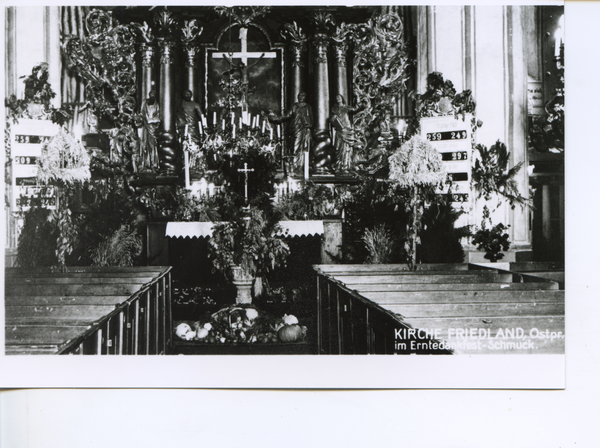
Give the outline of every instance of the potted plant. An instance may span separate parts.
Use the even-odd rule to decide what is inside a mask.
[[[490,228],[485,227],[488,220],[491,226],[492,223],[489,210],[486,205],[484,206],[482,223],[481,228],[475,232],[472,242],[474,245],[478,245],[478,250],[483,250],[487,253],[483,256],[492,262],[496,262],[504,257],[502,250],[507,251],[510,246],[509,235],[506,231],[508,227],[501,223],[500,223]]]
[[[264,211],[251,205],[241,213],[226,222],[218,223],[213,226],[212,235],[209,241],[209,253],[213,261],[214,269],[220,272],[227,278],[232,279],[238,290],[236,303],[251,303],[252,298],[251,289],[254,283],[254,296],[262,294],[264,276],[277,267],[284,265],[290,252],[287,244],[279,234],[279,227],[277,223],[269,221],[266,217]]]

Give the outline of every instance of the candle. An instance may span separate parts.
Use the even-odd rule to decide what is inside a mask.
[[[262,132],[264,135],[266,122],[264,119],[262,122]]]
[[[184,135],[187,137],[188,133],[188,124],[185,125]]]
[[[278,124],[277,127],[277,136],[279,140],[281,137],[281,125]]]
[[[242,117],[239,117],[239,125],[241,131],[242,128],[243,121]]]
[[[273,130],[274,129],[270,128],[270,138],[272,141],[273,137]]]
[[[201,116],[201,119],[203,127],[207,127],[207,119],[205,115],[203,113]]]
[[[185,187],[186,189],[190,189],[190,182],[189,163],[189,155],[188,151],[184,151],[185,174]]]
[[[231,112],[231,123],[233,126],[234,122],[235,116],[233,112]]]
[[[214,190],[214,185],[215,184],[211,183],[209,184],[208,185],[208,193],[209,197],[212,196],[213,196]]]
[[[203,134],[203,130],[202,121],[199,121],[198,124],[199,133],[202,134]]]
[[[309,153],[310,152],[306,151],[304,153],[304,176],[305,180],[308,180],[309,176]]]
[[[217,113],[215,110],[213,113],[213,126],[216,126],[217,124]]]
[[[222,129],[224,132],[225,128],[225,121],[226,120],[222,119]]]
[[[232,138],[235,139],[236,131],[236,126],[234,123],[233,125]]]

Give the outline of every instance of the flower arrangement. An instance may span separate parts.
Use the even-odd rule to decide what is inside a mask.
[[[289,254],[289,248],[286,242],[278,233],[279,227],[277,223],[266,218],[265,212],[257,207],[249,206],[247,213],[233,216],[226,222],[215,224],[209,242],[209,254],[213,261],[214,270],[221,272],[226,278],[232,278],[232,267],[239,266],[249,277],[262,279],[268,272],[273,271],[276,267],[284,265]],[[262,293],[262,280],[257,280],[255,284],[255,296]]]
[[[510,246],[509,235],[506,231],[508,227],[501,223],[498,224],[489,228],[486,227],[486,221],[488,221],[491,226],[492,222],[489,213],[489,209],[485,205],[481,229],[477,230],[472,241],[472,244],[477,245],[479,250],[483,250],[487,253],[483,257],[494,263],[504,257],[502,250],[508,250]]]

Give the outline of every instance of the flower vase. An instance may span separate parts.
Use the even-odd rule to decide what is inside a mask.
[[[253,282],[253,276],[245,270],[240,266],[236,265],[231,267],[233,280],[232,282],[236,287],[237,290],[236,303],[252,303],[251,290]]]

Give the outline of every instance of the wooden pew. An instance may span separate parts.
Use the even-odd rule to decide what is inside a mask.
[[[152,267],[103,268],[91,267],[69,267],[66,272],[54,272],[48,268],[32,270],[13,268],[5,269],[5,316],[6,354],[50,354],[63,353],[125,354],[129,351],[149,353],[164,353],[171,337],[170,324],[170,267]]]
[[[526,278],[520,273],[464,264],[464,269],[451,265],[448,271],[441,270],[439,265],[426,267],[414,272],[384,265],[340,265],[314,266],[320,278],[319,290],[324,330],[335,328],[337,341],[327,341],[328,346],[353,350],[347,341],[353,342],[365,337],[370,341],[374,329],[368,329],[370,335],[344,334],[344,322],[348,321],[348,308],[364,306],[372,311],[366,316],[386,314],[396,320],[395,330],[408,331],[394,341],[395,347],[402,346],[401,353],[441,353],[447,349],[456,354],[503,354],[564,353],[564,292],[556,281],[546,281],[542,278]],[[414,336],[419,329],[422,334],[436,334],[426,340]],[[390,337],[388,332],[377,336],[379,340]],[[341,321],[337,325],[330,323],[331,318]],[[369,342],[363,345],[369,354]],[[432,349],[431,342],[439,344]],[[386,350],[393,346],[388,343]]]

